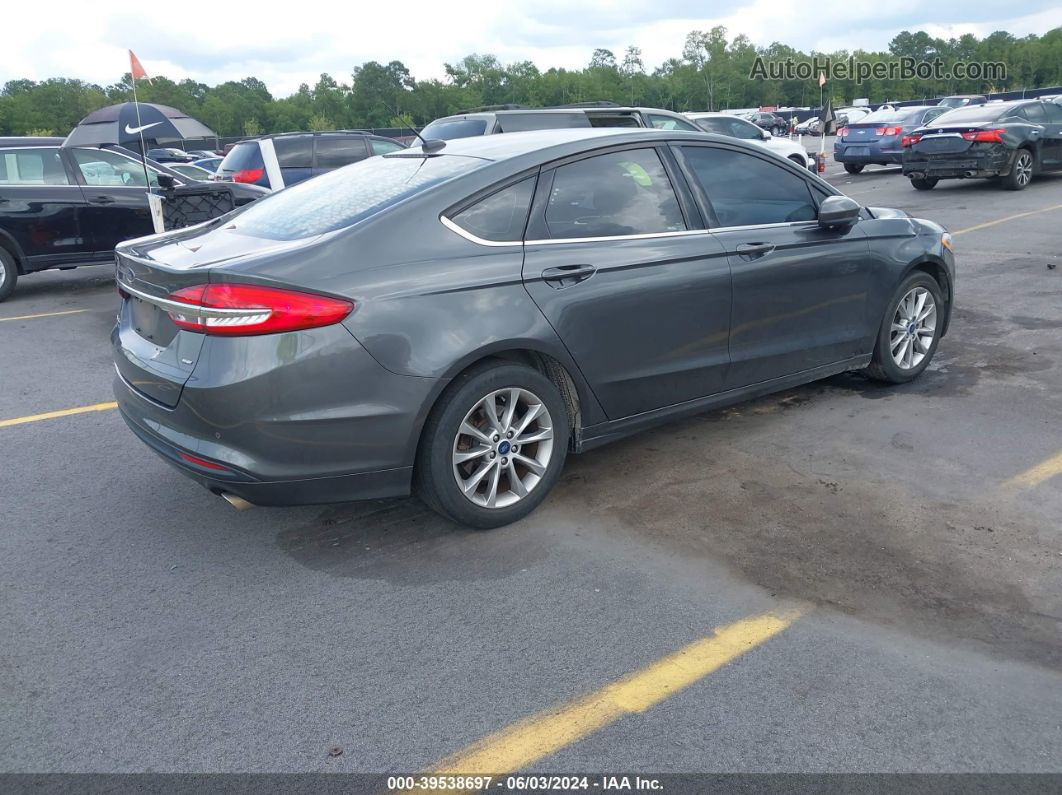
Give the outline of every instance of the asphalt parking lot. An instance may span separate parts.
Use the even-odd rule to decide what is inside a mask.
[[[983,181],[947,182],[919,193],[893,168],[872,167],[853,177],[830,161],[827,179],[866,205],[898,207],[942,223],[955,234],[958,262],[957,311],[933,365],[918,382],[887,388],[852,373],[670,425],[570,459],[563,480],[541,509],[520,524],[484,533],[450,526],[414,500],[239,512],[168,467],[130,433],[112,407],[109,336],[118,299],[107,266],[29,276],[0,308],[0,699],[0,769],[7,771],[352,771],[409,773],[427,769],[626,772],[833,771],[1062,772],[1062,266],[1062,175],[1038,177],[1026,191],[1011,194]]]

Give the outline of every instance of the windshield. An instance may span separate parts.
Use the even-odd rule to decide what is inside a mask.
[[[252,236],[276,240],[291,240],[311,237],[350,226],[400,201],[452,178],[485,165],[487,161],[477,158],[454,156],[419,157],[407,154],[370,158],[311,179],[256,201],[235,219],[235,231]]]
[[[483,135],[486,129],[486,120],[481,118],[467,119],[441,120],[433,122],[423,129],[420,134],[425,139],[432,139],[451,140],[468,137]]]
[[[944,113],[932,122],[932,126],[943,126],[957,124],[967,124],[994,121],[1012,112],[1017,106],[1013,105],[978,105],[960,108]]]

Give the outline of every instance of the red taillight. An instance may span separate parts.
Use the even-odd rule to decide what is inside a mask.
[[[1002,129],[995,130],[971,132],[962,133],[963,139],[973,142],[994,143],[1002,143],[1002,136],[1006,131]]]
[[[233,182],[240,183],[255,183],[262,178],[265,172],[264,169],[247,169],[234,172],[232,176]]]
[[[210,461],[193,456],[183,452],[179,452],[179,457],[183,460],[198,467],[214,471],[231,472],[228,468]]]
[[[895,126],[897,127],[887,127],[877,128],[876,134],[882,136],[894,136],[899,135],[902,131],[902,127]]]
[[[922,135],[916,134],[911,135],[904,135],[901,141],[901,145],[904,149],[912,146],[918,143]]]
[[[354,303],[344,300],[276,288],[237,284],[209,284],[185,288],[169,296],[169,300],[189,306],[187,311],[174,308],[166,310],[176,326],[182,329],[212,335],[239,336],[258,335],[303,330],[331,325],[344,319],[354,308]]]
[[[848,127],[843,127],[838,130],[838,136],[842,138],[846,137],[849,131]]]

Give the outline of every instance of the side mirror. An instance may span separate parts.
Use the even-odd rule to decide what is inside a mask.
[[[157,174],[157,183],[160,188],[167,190],[174,188],[176,184],[176,180],[172,175],[166,174]]]
[[[774,136],[771,132],[767,130],[761,130],[761,138],[764,140],[769,140]]]
[[[847,227],[853,225],[858,219],[861,208],[859,204],[849,197],[840,195],[832,195],[823,200],[820,206],[817,219],[820,227],[827,229],[834,229]]]

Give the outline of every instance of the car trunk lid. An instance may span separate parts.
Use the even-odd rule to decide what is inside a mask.
[[[224,227],[194,236],[184,233],[176,237],[127,242],[116,249],[117,282],[124,297],[117,326],[116,366],[123,379],[143,395],[166,407],[176,406],[185,385],[191,377],[204,343],[204,334],[178,329],[169,312],[180,307],[171,297],[176,291],[210,282],[212,272],[226,263],[293,245],[239,235]]]

